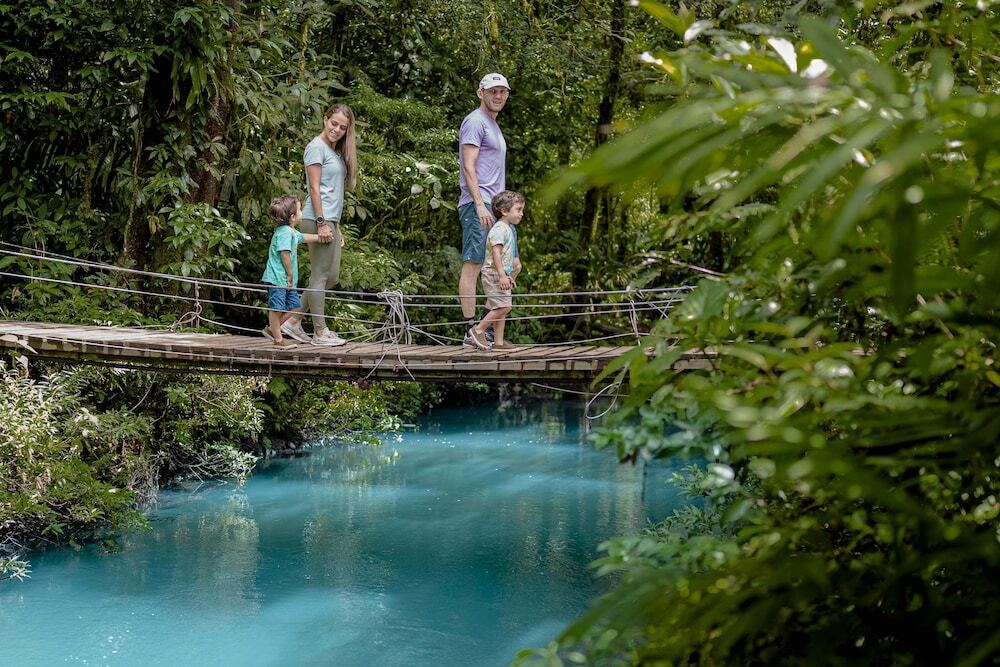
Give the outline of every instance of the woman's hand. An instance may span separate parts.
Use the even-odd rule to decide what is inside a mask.
[[[317,234],[319,237],[321,243],[330,243],[333,239],[333,233],[329,225],[325,223],[320,223],[317,227]]]

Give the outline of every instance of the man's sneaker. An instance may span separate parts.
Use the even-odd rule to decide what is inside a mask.
[[[301,323],[297,321],[293,323],[290,319],[281,325],[281,331],[283,335],[300,342],[310,342],[310,337],[303,329]]]
[[[335,333],[328,329],[327,329],[320,334],[318,334],[313,336],[310,341],[313,345],[322,346],[339,346],[344,345],[346,341]]]
[[[469,330],[469,334],[472,338],[475,346],[482,350],[487,350],[491,348],[484,333],[477,332],[474,328]]]
[[[467,331],[462,344],[464,348],[465,347],[469,348],[478,349],[478,347],[472,335],[472,330],[470,327]]]

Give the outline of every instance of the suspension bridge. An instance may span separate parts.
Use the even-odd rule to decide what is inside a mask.
[[[266,319],[266,285],[171,275],[98,263],[0,242],[0,254],[22,267],[44,264],[49,270],[0,271],[2,278],[118,293],[122,299],[166,299],[181,302],[187,310],[172,325],[129,327],[0,320],[0,347],[40,359],[65,363],[85,363],[152,371],[275,376],[329,380],[382,380],[524,382],[581,385],[591,383],[617,358],[643,344],[642,322],[667,316],[691,287],[686,286],[654,289],[514,294],[516,315],[508,318],[508,330],[515,331],[518,323],[553,320],[569,323],[602,315],[625,324],[622,330],[556,343],[533,343],[495,351],[464,348],[459,337],[450,334],[463,331],[464,320],[444,321],[436,314],[459,310],[456,295],[411,295],[391,290],[372,292],[324,290],[329,316],[348,343],[335,348],[301,343],[279,348],[256,330],[214,318],[215,311],[223,309],[250,309]],[[690,351],[677,362],[679,368],[704,366],[706,354]],[[175,289],[147,287],[173,284]]]

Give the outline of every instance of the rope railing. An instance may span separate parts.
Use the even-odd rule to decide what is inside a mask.
[[[122,286],[7,271],[0,271],[2,277],[154,298],[170,299],[191,304],[189,309],[170,326],[170,330],[205,325],[256,334],[260,331],[214,319],[204,312],[206,306],[217,306],[265,313],[270,309],[265,305],[203,297],[202,288],[208,287],[258,295],[266,294],[269,285],[146,271],[86,260],[0,241],[0,256],[174,282],[190,287],[187,295]],[[371,292],[301,288],[301,292],[321,292],[328,301],[345,304],[348,309],[359,306],[385,308],[384,320],[368,319],[345,313],[335,314],[336,319],[353,327],[340,335],[353,342],[369,341],[399,345],[412,344],[413,336],[419,335],[438,344],[461,343],[462,339],[440,333],[439,329],[466,326],[466,320],[414,322],[408,311],[413,309],[424,310],[456,309],[460,303],[459,295],[405,294],[399,289]],[[603,316],[625,316],[631,331],[595,336],[566,342],[537,344],[552,346],[603,342],[623,338],[641,340],[640,313],[665,317],[692,287],[684,285],[675,287],[561,292],[517,293],[513,299],[575,298],[571,301],[555,303],[516,303],[517,310],[542,309],[541,313],[517,315],[506,318],[511,322],[558,320]],[[544,312],[559,309],[565,312]]]
[[[195,296],[190,296],[93,283],[10,272],[0,270],[0,276],[62,285],[132,294],[139,296],[148,296],[190,302],[266,312],[270,309],[266,306],[218,300]],[[629,302],[616,302],[601,304],[589,304],[602,309],[581,313],[564,313],[516,316],[506,318],[507,322],[514,321],[564,319],[576,317],[628,313],[632,310],[643,312],[652,311],[664,312],[660,306],[678,303],[683,299],[676,298],[640,302],[644,305],[636,305]],[[428,323],[421,326],[428,327],[437,327],[454,326],[465,324],[466,320],[451,320],[451,321]],[[357,320],[378,325],[380,322],[372,320]],[[366,305],[378,306],[386,304],[378,302],[371,302]],[[345,315],[343,319],[356,319]]]
[[[107,271],[172,281],[195,286],[201,285],[262,294],[266,293],[267,286],[260,283],[252,283],[200,277],[196,278],[136,269],[81,259],[0,241],[0,255],[10,256]],[[525,292],[512,294],[513,299],[621,295],[636,295],[647,301],[646,295],[665,294],[681,294],[691,290],[693,286],[684,285],[673,287],[554,292]],[[324,294],[328,299],[368,305],[380,304],[381,300],[377,293],[358,291],[327,289],[322,290],[305,287],[297,289],[303,292],[318,292]],[[403,300],[418,300],[445,299],[447,303],[419,304],[419,307],[438,308],[454,308],[461,298],[455,294],[403,294]],[[553,304],[518,304],[524,308],[589,307],[590,303],[573,301]]]

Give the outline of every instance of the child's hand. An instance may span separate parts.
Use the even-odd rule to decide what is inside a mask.
[[[343,248],[345,244],[345,238],[343,234],[341,234],[340,239],[340,247]]]
[[[501,289],[506,290],[511,290],[513,283],[512,279],[508,276],[504,275],[506,276],[501,277],[499,282]]]

